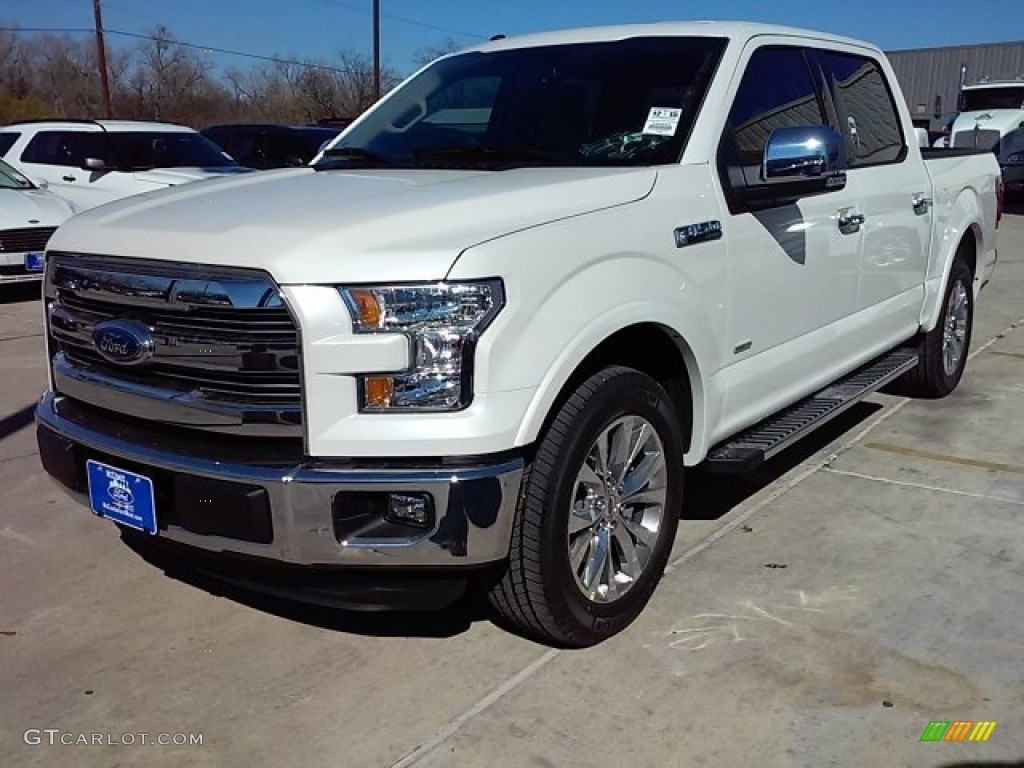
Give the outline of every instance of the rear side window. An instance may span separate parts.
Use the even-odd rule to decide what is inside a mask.
[[[81,167],[87,158],[96,158],[113,165],[113,158],[102,134],[96,132],[44,131],[37,134],[28,144],[21,156],[22,162],[62,166]]]
[[[20,137],[20,133],[0,133],[0,157],[5,157],[14,144]]]
[[[906,154],[899,115],[882,71],[876,62],[866,57],[832,51],[819,52],[825,75],[834,97],[841,130],[846,141],[850,167],[863,167],[901,161]]]
[[[729,114],[723,140],[724,159],[733,177],[738,166],[749,183],[758,181],[764,149],[773,130],[784,127],[827,124],[811,72],[801,49],[784,47],[766,47],[756,51],[750,59]]]

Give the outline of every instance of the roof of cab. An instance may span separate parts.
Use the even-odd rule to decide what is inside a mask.
[[[877,50],[877,47],[867,42],[823,32],[784,26],[742,21],[677,21],[646,24],[620,25],[558,30],[498,39],[467,49],[472,51],[487,52],[547,45],[620,40],[633,37],[672,36],[714,37],[745,41],[758,36],[776,36],[797,37],[857,46]]]

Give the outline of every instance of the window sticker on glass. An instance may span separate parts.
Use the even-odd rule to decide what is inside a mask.
[[[642,133],[647,135],[674,136],[681,118],[682,109],[676,108],[667,108],[651,107],[645,124]]]

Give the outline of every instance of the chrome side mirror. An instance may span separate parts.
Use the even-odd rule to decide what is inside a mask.
[[[101,171],[107,170],[107,165],[103,159],[92,157],[84,158],[82,165],[82,170]]]
[[[835,130],[825,125],[776,128],[770,136],[764,151],[761,177],[766,181],[797,180],[827,176],[846,169],[844,141]]]

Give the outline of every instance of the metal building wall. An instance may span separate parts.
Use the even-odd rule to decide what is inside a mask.
[[[896,51],[886,53],[895,71],[912,115],[916,119],[933,118],[956,113],[962,66],[966,66],[966,83],[974,83],[986,77],[992,80],[1024,78],[1024,40],[1019,42]],[[941,99],[939,115],[935,114],[936,96]]]

